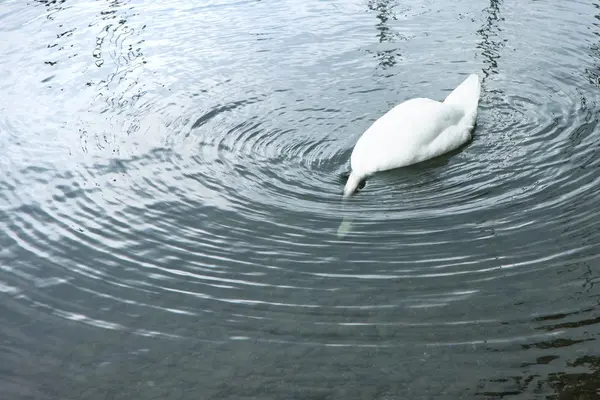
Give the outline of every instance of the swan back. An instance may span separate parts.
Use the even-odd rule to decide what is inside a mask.
[[[351,163],[352,171],[362,178],[373,173],[412,164],[423,160],[427,155],[429,145],[437,139],[447,128],[458,124],[465,115],[462,108],[425,98],[415,98],[399,104],[373,123],[358,140],[351,156]]]
[[[480,84],[478,75],[472,73],[441,102],[425,98],[417,98],[406,101],[394,107],[371,125],[358,140],[351,155],[351,175],[344,189],[344,197],[351,195],[356,189],[359,183],[373,173],[414,164],[440,155],[457,148],[469,139],[475,123],[480,94]]]

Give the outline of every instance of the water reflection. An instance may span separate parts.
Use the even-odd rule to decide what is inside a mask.
[[[489,76],[498,73],[498,60],[500,57],[500,51],[505,45],[506,39],[501,39],[500,35],[501,29],[498,23],[504,19],[500,15],[500,6],[503,0],[490,0],[489,5],[484,11],[486,16],[484,25],[476,32],[482,37],[482,42],[477,45],[477,48],[481,49],[483,57],[485,58],[487,66],[483,71],[484,74],[483,81]]]
[[[591,56],[595,61],[593,68],[586,68],[585,71],[589,81],[591,83],[597,87],[600,87],[600,42],[595,41],[590,47]],[[595,21],[591,23],[593,27],[592,31],[596,38],[600,38],[600,13],[596,13],[594,16]],[[600,10],[600,3],[594,3],[595,10]]]
[[[569,280],[576,284],[565,285],[562,289],[567,289],[568,302],[560,302],[560,304],[588,304],[580,310],[570,310],[534,317],[530,323],[534,329],[556,336],[544,340],[534,341],[512,348],[502,349],[487,349],[493,353],[503,352],[508,365],[518,364],[521,374],[516,374],[512,371],[502,375],[503,368],[497,368],[496,378],[482,381],[478,388],[478,394],[493,398],[501,398],[505,396],[517,396],[531,393],[548,396],[552,395],[559,399],[597,399],[600,389],[600,358],[597,354],[595,328],[600,322],[598,311],[600,292],[594,286],[589,265],[567,265],[560,274],[564,279],[571,274]]]
[[[375,57],[379,59],[379,66],[384,69],[392,67],[397,63],[397,58],[402,57],[400,52],[393,43],[402,37],[399,33],[394,31],[387,23],[391,20],[398,20],[394,12],[394,8],[398,5],[397,1],[391,0],[370,0],[368,4],[369,10],[376,13],[376,17],[379,21],[376,25],[377,32],[377,37],[380,44],[388,44],[380,47],[383,48],[375,51]]]
[[[36,3],[39,3],[47,7],[48,13],[46,17],[51,20],[54,19],[54,13],[55,13],[64,9],[64,4],[67,0],[35,0]]]
[[[579,371],[553,373],[548,376],[547,381],[547,385],[555,391],[559,400],[568,400],[572,399],[585,400],[596,400],[600,395],[600,357],[593,355],[586,355],[577,358],[568,364],[568,369],[576,369]]]
[[[551,354],[537,357],[534,362],[521,364],[521,368],[529,371],[519,375],[513,375],[490,380],[480,384],[476,394],[488,398],[500,398],[533,394],[555,399],[566,400],[576,399],[581,400],[597,400],[600,393],[600,357],[590,354],[572,358],[565,363],[561,363],[559,356]],[[558,348],[568,344],[564,342],[546,343],[552,348]],[[554,372],[544,372],[542,371],[555,370]]]
[[[56,72],[42,81],[49,84],[49,88],[72,93],[75,89],[79,96],[78,107],[85,108],[88,114],[79,113],[77,127],[81,151],[88,154],[92,149],[102,152],[109,150],[114,154],[119,152],[119,133],[123,132],[129,135],[139,130],[141,116],[136,104],[148,93],[148,86],[153,83],[148,79],[149,73],[146,67],[147,61],[142,47],[145,42],[143,34],[147,25],[141,21],[136,21],[137,7],[124,0],[112,0],[88,5],[84,8],[78,8],[65,1],[52,1],[36,0],[47,7],[46,17],[53,22],[47,29],[56,28],[60,30],[47,45],[49,52],[45,64],[54,67]],[[92,47],[88,39],[92,34],[94,38]],[[70,18],[71,13],[77,13],[78,19]],[[65,99],[65,108],[68,106],[71,99]],[[98,116],[103,116],[100,124]]]
[[[9,103],[18,105],[0,116],[3,143],[24,156],[3,158],[1,183],[0,254],[10,266],[0,264],[0,338],[13,353],[7,363],[22,388],[43,374],[49,387],[61,394],[98,388],[89,398],[104,398],[127,367],[150,383],[147,398],[170,385],[164,374],[173,370],[172,386],[181,389],[180,375],[186,369],[199,394],[217,386],[227,389],[221,397],[248,396],[248,383],[260,398],[271,381],[281,383],[272,398],[312,397],[301,390],[324,384],[313,398],[420,398],[425,393],[463,394],[463,387],[496,397],[539,390],[581,394],[597,380],[597,360],[591,358],[597,329],[597,174],[595,126],[579,122],[597,114],[597,105],[588,100],[585,117],[570,99],[571,89],[548,71],[532,73],[537,61],[520,57],[522,42],[538,51],[536,57],[552,60],[560,46],[586,50],[580,41],[557,43],[558,32],[528,35],[515,44],[516,52],[501,51],[514,25],[539,32],[547,22],[524,21],[501,1],[490,1],[480,28],[455,18],[480,8],[463,1],[427,10],[403,26],[399,2],[379,0],[333,12],[312,2],[284,2],[280,9],[267,2],[223,2],[200,10],[188,2],[140,7],[139,2],[101,1],[71,8],[71,2],[41,2],[29,27],[12,17],[27,45],[0,53],[14,57],[14,65],[0,62],[3,73],[33,65],[23,84],[6,82]],[[362,220],[344,241],[334,239],[340,216],[340,186],[334,177],[348,157],[350,138],[385,100],[399,100],[394,88],[372,79],[373,63],[388,73],[400,64],[400,33],[426,31],[407,45],[406,61],[420,67],[402,69],[407,81],[420,82],[436,93],[440,88],[432,76],[446,69],[460,69],[473,60],[471,42],[476,32],[488,77],[494,74],[503,94],[482,101],[480,134],[468,151],[405,171],[383,174],[347,207]],[[43,140],[67,143],[80,137],[88,152],[144,143],[143,151],[116,160],[110,152],[99,157],[31,156],[26,152],[44,149]],[[59,388],[72,377],[55,375],[66,368],[41,368],[38,362],[42,353],[51,354],[58,367],[67,364],[85,379],[68,391]],[[260,41],[250,32],[268,32],[272,39]],[[153,359],[125,357],[142,350]],[[580,84],[580,91],[592,99],[594,92]],[[74,125],[82,129],[81,136],[68,135]],[[22,110],[39,105],[37,117]],[[355,50],[373,41],[368,54]],[[68,127],[51,138],[51,127]],[[146,387],[124,384],[131,392]],[[80,351],[68,352],[79,342]]]
[[[99,15],[101,21],[106,22],[93,24],[90,26],[102,26],[96,38],[96,44],[92,54],[96,67],[102,67],[108,60],[113,64],[108,66],[111,73],[104,79],[99,82],[99,88],[104,91],[106,101],[111,109],[119,108],[123,109],[140,98],[143,94],[143,90],[139,84],[137,71],[142,69],[146,62],[141,47],[145,40],[138,38],[147,26],[145,24],[138,28],[129,25],[129,19],[136,15],[125,1],[114,0],[109,3],[107,8],[101,11]],[[105,94],[117,91],[120,93],[111,96]]]

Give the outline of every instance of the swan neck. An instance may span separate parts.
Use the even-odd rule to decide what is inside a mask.
[[[350,196],[355,192],[359,185],[362,179],[362,176],[354,172],[352,172],[349,177],[347,182],[344,188],[344,192],[343,197],[346,198]]]

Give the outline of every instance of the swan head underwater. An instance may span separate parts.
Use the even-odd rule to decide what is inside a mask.
[[[353,171],[349,176],[347,181],[344,187],[343,194],[343,198],[348,198],[358,190],[364,187],[366,183],[368,176],[367,174],[358,174]]]
[[[480,94],[480,80],[478,74],[471,74],[445,98],[444,102],[423,98],[413,98],[397,105],[378,119],[364,132],[355,145],[350,158],[351,171],[343,191],[343,199],[347,198],[364,186],[366,179],[377,172],[403,167],[430,159],[459,148],[470,139],[475,125]]]

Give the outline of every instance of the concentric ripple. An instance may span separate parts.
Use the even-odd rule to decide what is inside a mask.
[[[249,342],[268,350],[283,344],[291,349],[316,347],[353,369],[370,348],[407,361],[408,378],[450,359],[443,379],[454,382],[455,364],[486,363],[471,390],[497,394],[509,389],[497,385],[496,374],[520,375],[515,358],[532,377],[563,370],[557,362],[536,374],[539,359],[569,361],[573,352],[587,352],[597,333],[597,273],[599,232],[600,142],[597,125],[600,60],[596,6],[584,3],[509,4],[493,0],[485,8],[466,0],[447,5],[426,1],[413,5],[390,1],[347,2],[224,2],[165,4],[126,1],[7,3],[9,11],[0,13],[0,32],[14,39],[0,45],[0,73],[8,77],[0,85],[6,96],[0,107],[0,225],[0,294],[4,299],[0,335],[15,343],[13,361],[39,338],[24,320],[52,326],[51,332],[99,332],[206,346],[233,346]],[[371,122],[399,102],[418,95],[441,99],[474,70],[483,78],[483,91],[473,140],[459,150],[424,163],[375,175],[349,202],[340,201],[352,146]],[[343,238],[336,233],[346,219],[352,226]]]

